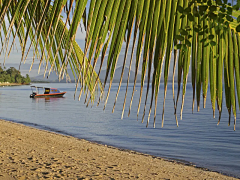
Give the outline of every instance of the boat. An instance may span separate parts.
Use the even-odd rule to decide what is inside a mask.
[[[63,95],[67,92],[62,92],[59,90],[55,88],[41,87],[35,86],[31,86],[32,91],[32,95],[31,93],[30,98],[39,98],[54,97],[63,97]],[[41,94],[40,92],[42,89],[43,93]]]

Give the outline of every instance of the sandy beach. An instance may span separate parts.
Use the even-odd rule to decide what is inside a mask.
[[[170,161],[152,156],[131,151],[123,150],[116,148],[91,142],[85,140],[37,129],[19,124],[2,120],[0,120],[0,179],[3,180],[20,179],[18,180],[29,179],[113,179],[169,179],[174,180],[185,179],[234,179],[236,178],[226,176],[216,172],[212,172],[204,169],[186,165],[174,161]]]

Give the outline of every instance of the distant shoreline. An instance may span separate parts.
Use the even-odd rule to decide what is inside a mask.
[[[25,84],[27,83],[12,83],[4,82],[0,82],[0,86],[17,86],[26,85],[30,85],[30,83]]]

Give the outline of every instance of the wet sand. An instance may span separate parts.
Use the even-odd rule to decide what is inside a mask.
[[[23,179],[92,179],[165,179],[177,180],[184,179],[234,179],[236,178],[226,176],[216,172],[212,172],[204,169],[186,165],[173,161],[166,160],[152,156],[131,151],[121,150],[117,148],[107,146],[72,137],[41,130],[15,123],[2,120],[0,120],[0,180]]]

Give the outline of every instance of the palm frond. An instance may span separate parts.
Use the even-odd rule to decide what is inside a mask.
[[[27,57],[33,49],[33,58],[30,71],[37,57],[39,65],[39,71],[44,62],[45,69],[44,76],[48,71],[49,75],[54,70],[59,76],[59,80],[63,79],[65,74],[68,80],[68,76],[67,68],[70,68],[75,77],[75,81],[77,81],[79,75],[83,75],[84,63],[83,58],[84,54],[75,40],[75,35],[86,5],[86,1],[77,1],[71,0],[68,8],[66,23],[64,23],[61,15],[66,5],[66,0],[56,1],[49,1],[37,0],[33,1],[4,1],[1,5],[1,22],[0,26],[2,42],[1,52],[5,52],[5,56],[9,55],[18,36],[22,53],[22,57],[20,63],[25,63]],[[95,72],[91,74],[94,81],[90,81],[90,73],[86,73],[88,77],[83,87],[87,86],[94,100],[95,94],[94,82],[99,85],[100,89],[102,88],[101,83]],[[79,9],[75,9],[72,22],[68,28],[67,24],[71,16],[71,10],[77,7],[81,7],[80,12]],[[93,68],[91,65],[87,67],[93,72]],[[11,39],[11,46],[8,45]]]
[[[89,48],[90,52],[88,57],[91,59],[95,48],[96,53],[93,63],[94,67],[100,50],[104,53],[109,42],[109,55],[107,59],[107,69],[104,84],[104,89],[110,72],[110,84],[107,91],[104,108],[105,108],[109,95],[118,57],[120,50],[123,45],[123,31],[128,36],[125,53],[128,51],[129,41],[129,32],[134,32],[132,44],[134,52],[136,39],[138,40],[136,50],[135,80],[134,81],[133,90],[129,105],[129,116],[133,99],[136,83],[136,79],[139,67],[141,62],[141,84],[139,102],[137,113],[138,117],[140,108],[145,79],[147,74],[147,86],[144,106],[143,110],[142,123],[144,120],[150,84],[152,84],[150,105],[148,114],[147,127],[149,123],[153,100],[155,100],[154,121],[154,127],[155,123],[159,86],[161,81],[162,67],[164,65],[164,90],[165,88],[163,103],[162,126],[164,122],[164,116],[165,100],[167,92],[167,87],[169,79],[169,70],[173,48],[174,46],[174,61],[173,76],[175,76],[175,70],[178,66],[178,87],[177,98],[173,97],[177,125],[178,124],[176,111],[181,89],[181,83],[183,83],[182,90],[182,103],[180,116],[182,117],[187,82],[189,74],[189,68],[191,67],[193,94],[193,110],[194,108],[195,90],[196,94],[198,112],[200,108],[201,93],[202,95],[204,109],[209,85],[213,111],[215,115],[215,101],[219,111],[219,118],[220,120],[222,109],[222,99],[223,86],[227,84],[230,89],[224,88],[228,93],[231,100],[227,103],[235,116],[236,115],[235,100],[235,92],[238,74],[237,70],[239,59],[237,38],[239,36],[235,29],[238,25],[236,19],[231,17],[240,15],[238,11],[233,11],[231,7],[223,3],[212,1],[207,2],[174,0],[168,1],[163,0],[159,1],[152,0],[148,1],[120,1],[119,8],[113,8],[110,19],[117,15],[117,19],[109,24],[109,37],[101,36],[101,43],[106,42],[103,49],[101,45],[96,45],[97,34],[93,39],[90,35],[86,37],[87,41],[85,52],[86,57]],[[93,23],[88,23],[88,29],[94,29],[94,32],[98,34],[105,29],[105,26],[100,26]],[[101,7],[105,4],[98,5],[99,1],[91,1],[94,5],[91,4],[89,11],[89,17],[91,22],[92,15],[99,9],[90,8],[96,5]],[[121,85],[122,75],[121,75],[118,89],[114,103],[113,112],[117,99],[119,90]],[[123,118],[128,88],[127,84],[122,114]],[[130,7],[136,7],[136,17],[131,14],[132,11]],[[122,74],[124,71],[126,58],[123,59]],[[132,26],[133,16],[135,19],[135,26]],[[102,23],[101,17],[98,17],[99,22]],[[226,51],[231,47],[234,51]],[[109,11],[105,9],[104,16]],[[132,63],[132,53],[129,62]],[[228,47],[226,47],[226,41],[228,41]],[[223,76],[227,81],[223,82]],[[174,79],[172,80],[174,91]],[[143,58],[140,57],[143,52]],[[128,57],[126,53],[124,57]]]

